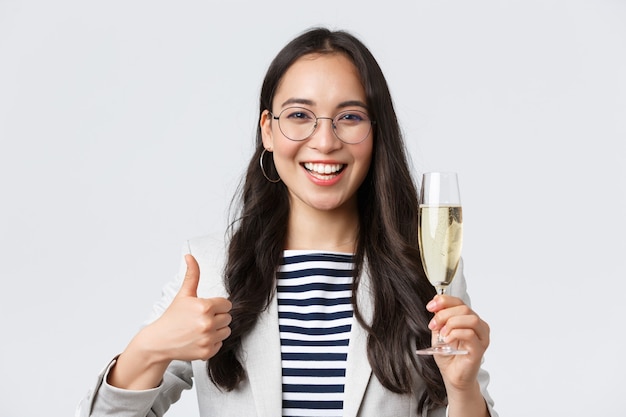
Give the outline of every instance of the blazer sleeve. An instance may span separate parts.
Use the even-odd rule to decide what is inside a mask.
[[[463,259],[461,259],[457,272],[449,288],[448,293],[453,296],[461,298],[465,303],[466,305],[471,306],[471,301],[467,291],[467,283],[464,274],[464,266]],[[499,417],[497,412],[494,409],[494,402],[487,389],[490,379],[489,373],[481,366],[478,375],[478,381],[489,412],[491,417]],[[446,417],[447,415],[447,409],[446,411]]]
[[[120,389],[107,383],[107,377],[109,372],[116,363],[117,356],[105,368],[98,376],[95,386],[78,405],[75,417],[90,417],[112,416],[119,417],[162,417],[171,405],[179,399],[183,390],[190,389],[193,384],[193,372],[191,363],[183,361],[173,361],[168,367],[160,385],[153,389],[137,391]],[[144,326],[159,318],[168,307],[180,288],[186,272],[186,265],[184,259],[185,254],[190,253],[195,256],[200,265],[201,280],[198,291],[199,296],[221,296],[225,293],[221,285],[221,273],[217,269],[223,252],[219,249],[215,239],[205,238],[188,241],[182,250],[181,263],[178,275],[163,287],[161,298],[154,304],[149,319],[145,321]],[[214,252],[220,250],[218,254]]]

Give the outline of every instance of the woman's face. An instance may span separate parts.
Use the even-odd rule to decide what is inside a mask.
[[[373,128],[362,142],[355,144],[345,144],[334,135],[331,119],[319,119],[317,129],[308,139],[296,142],[289,139],[281,132],[277,120],[273,120],[268,110],[260,117],[264,147],[273,153],[274,164],[282,180],[289,190],[291,209],[308,208],[327,211],[347,209],[351,214],[357,210],[356,192],[369,170],[373,146]],[[319,118],[333,118],[340,112],[347,110],[357,110],[368,113],[366,106],[366,95],[355,66],[345,55],[338,54],[312,54],[301,57],[286,72],[280,82],[274,97],[271,112],[278,117],[285,108],[296,106],[309,109]]]

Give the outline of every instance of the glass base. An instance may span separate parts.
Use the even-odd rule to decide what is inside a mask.
[[[465,355],[469,353],[467,350],[459,349],[454,348],[448,345],[442,344],[438,345],[428,348],[415,351],[417,355],[443,355],[447,356],[458,355]]]

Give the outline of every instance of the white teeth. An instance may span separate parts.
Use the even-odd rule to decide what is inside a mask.
[[[308,170],[317,173],[326,175],[335,173],[342,169],[344,165],[342,164],[332,164],[310,163],[304,163],[304,167]]]

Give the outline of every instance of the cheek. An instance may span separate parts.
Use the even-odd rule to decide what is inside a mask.
[[[279,170],[286,165],[294,161],[299,149],[299,144],[289,141],[289,143],[274,141],[274,160],[276,165]]]
[[[365,172],[369,171],[369,168],[371,164],[373,155],[373,147],[371,143],[355,152],[355,160],[358,161],[362,168]]]
[[[354,156],[359,160],[358,167],[357,181],[360,187],[363,182],[368,174],[371,168],[373,156],[372,152],[372,148],[371,146]]]

